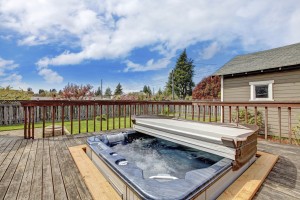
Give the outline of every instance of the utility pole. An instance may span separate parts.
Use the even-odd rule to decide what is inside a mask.
[[[102,78],[101,80],[101,99],[103,99],[103,95],[102,84]]]
[[[172,100],[174,100],[174,70],[172,70]]]

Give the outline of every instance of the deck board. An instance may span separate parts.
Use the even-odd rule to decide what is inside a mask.
[[[49,141],[50,154],[51,162],[52,175],[54,190],[54,196],[56,200],[67,200],[67,195],[65,191],[65,187],[62,176],[61,169],[60,169],[56,153],[55,146],[55,141],[51,138]]]
[[[34,165],[36,156],[38,140],[34,140],[32,143],[28,159],[26,165],[24,173],[19,190],[17,198],[19,200],[28,200],[30,196],[31,186],[34,170]]]
[[[0,199],[3,199],[9,187],[16,170],[21,157],[25,148],[27,141],[23,140],[22,139],[20,146],[16,146],[21,148],[16,148],[16,152],[12,158],[10,163],[6,170],[4,175],[1,180],[0,185]]]
[[[45,200],[54,200],[53,184],[52,179],[52,175],[51,164],[49,148],[49,140],[47,139],[44,140],[43,157],[43,188],[42,199]]]
[[[18,194],[19,193],[15,191],[18,191],[20,187],[22,179],[23,178],[26,165],[30,151],[32,143],[32,142],[33,141],[29,140],[26,145],[21,158],[18,164],[18,166],[17,168],[10,184],[7,192],[4,199],[10,200],[11,199],[16,199]]]
[[[82,134],[76,135],[60,136],[48,139],[24,140],[17,137],[0,136],[0,194],[1,198],[26,200],[31,199],[92,199],[91,195],[88,190],[70,154],[68,147],[74,146],[85,143],[87,135]],[[258,200],[277,199],[282,199],[286,200],[293,199],[299,199],[300,195],[300,161],[300,147],[289,145],[282,145],[259,140],[258,147],[259,150],[279,155],[279,159],[254,198]]]
[[[36,153],[36,157],[34,165],[34,171],[33,175],[30,195],[30,199],[35,199],[37,200],[42,199],[42,194],[43,176],[43,145],[44,141],[43,139],[39,139],[37,145]]]

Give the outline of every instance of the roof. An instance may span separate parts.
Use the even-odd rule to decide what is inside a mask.
[[[282,47],[272,49],[258,52],[249,54],[236,56],[216,72],[215,71],[214,75],[224,75],[241,73],[257,71],[262,70],[272,69],[282,67],[292,66],[300,64],[300,43],[296,43],[298,44],[294,44]]]

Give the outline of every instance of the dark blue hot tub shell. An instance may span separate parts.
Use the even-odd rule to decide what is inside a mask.
[[[162,182],[152,179],[145,179],[143,176],[143,171],[133,163],[128,162],[128,164],[123,166],[116,164],[120,161],[125,161],[125,158],[115,153],[109,146],[124,142],[121,135],[122,134],[126,137],[130,134],[136,134],[134,130],[122,133],[114,138],[110,138],[108,134],[90,137],[87,141],[88,145],[95,154],[113,171],[143,199],[168,200],[172,200],[191,199],[204,190],[219,177],[224,173],[231,169],[232,159],[224,158],[209,167],[195,170],[187,172],[184,179],[179,179]],[[120,140],[117,140],[119,136]]]

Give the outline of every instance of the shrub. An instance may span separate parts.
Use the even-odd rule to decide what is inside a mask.
[[[107,117],[106,114],[102,114],[102,121],[106,121]],[[100,121],[100,116],[97,116],[96,119],[98,121]]]
[[[261,131],[264,127],[263,115],[262,114],[260,111],[257,111],[257,125],[260,127]],[[239,109],[239,123],[246,123],[245,118],[246,114],[246,110],[245,109],[241,109],[240,111]],[[248,124],[255,124],[255,114],[252,112],[248,110],[247,114],[248,116]],[[236,121],[236,116],[237,115],[233,116],[233,120]]]

